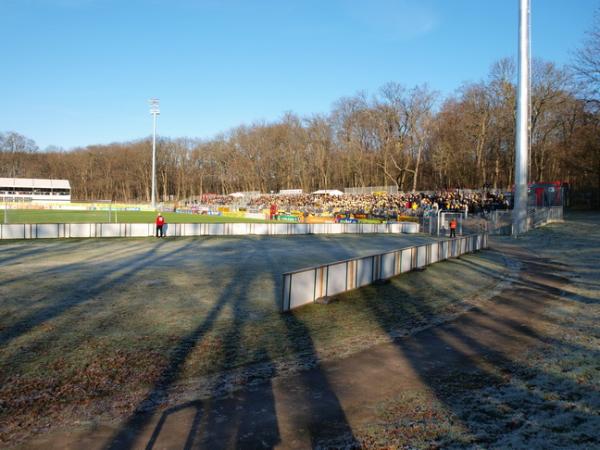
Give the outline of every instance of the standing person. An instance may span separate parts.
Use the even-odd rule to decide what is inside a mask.
[[[163,228],[165,224],[165,220],[161,213],[159,213],[156,219],[156,237],[164,237]]]
[[[456,237],[456,231],[457,223],[456,219],[452,218],[449,225],[450,227],[450,238]]]

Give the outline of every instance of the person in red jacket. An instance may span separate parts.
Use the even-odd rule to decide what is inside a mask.
[[[450,228],[450,237],[456,237],[456,233],[457,223],[456,219],[453,218],[450,222],[449,224]]]
[[[165,224],[165,220],[161,213],[159,213],[156,219],[156,237],[165,237],[165,235],[163,231],[163,228]]]

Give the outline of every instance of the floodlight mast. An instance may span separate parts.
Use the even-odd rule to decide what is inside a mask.
[[[529,155],[530,85],[530,0],[520,0],[519,15],[519,47],[518,70],[517,113],[515,152],[515,184],[512,226],[512,235],[515,237],[528,231],[527,209],[528,197],[528,163]]]
[[[156,209],[156,121],[157,117],[160,113],[159,106],[159,99],[153,98],[149,100],[150,106],[150,112],[153,117],[153,129],[152,152],[152,169],[151,192],[151,204],[153,209]]]

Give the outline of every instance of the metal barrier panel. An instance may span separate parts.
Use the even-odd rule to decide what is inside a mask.
[[[381,255],[380,266],[380,272],[378,275],[378,279],[387,279],[392,277],[396,274],[395,270],[396,264],[396,252],[391,252],[393,253],[388,253]]]
[[[349,224],[355,227],[358,231],[360,233],[364,234],[368,234],[373,233],[373,224]]]
[[[424,245],[416,247],[416,266],[417,268],[421,268],[427,265],[427,251],[428,247],[427,245]]]
[[[35,224],[35,232],[34,237],[42,239],[47,238],[59,238],[59,224]]]
[[[389,232],[392,233],[402,233],[403,231],[403,224],[401,223],[392,223],[394,224],[389,224],[388,229]]]
[[[347,265],[346,261],[340,263],[334,264],[328,266],[328,270],[326,276],[326,291],[325,296],[331,296],[346,291]]]
[[[204,230],[203,230],[206,235],[223,235],[225,230],[224,229],[223,224],[203,224],[204,226]]]
[[[270,234],[275,235],[285,235],[289,234],[289,232],[290,224],[270,224]]]
[[[311,230],[313,234],[326,234],[326,229],[325,225],[327,224],[311,224]]]
[[[254,223],[256,224],[252,224],[252,234],[259,235],[267,235],[268,233],[268,224],[264,223]]]
[[[295,308],[315,301],[315,269],[313,269],[308,271],[295,273],[290,276],[290,308]]]
[[[342,224],[344,227],[344,233],[357,233],[364,232],[364,230],[361,230],[361,224]]]
[[[374,226],[374,232],[377,233],[384,233],[388,232],[388,228],[387,224],[373,224]]]
[[[408,248],[410,249],[406,249],[402,250],[401,255],[401,273],[407,272],[411,271],[413,267],[412,264],[412,260],[413,248]]]
[[[326,267],[320,267],[315,270],[315,292],[314,297],[315,299],[320,298],[325,296],[327,286],[326,285],[328,268]]]
[[[356,261],[356,287],[360,287],[365,286],[371,284],[374,278],[373,275],[373,270],[374,264],[373,257],[365,257],[367,258],[362,258]]]
[[[192,223],[185,223],[183,229],[183,235],[185,236],[202,235],[202,229],[202,225],[204,224]]]
[[[309,224],[296,224],[291,227],[292,229],[292,233],[290,234],[309,234],[310,232],[310,228]]]
[[[346,229],[344,225],[346,224],[325,224],[327,225],[326,229],[328,234],[340,234],[344,233]]]
[[[20,224],[0,224],[1,234],[1,239],[26,239],[26,225]]]
[[[436,242],[435,243],[429,244],[429,264],[433,263],[438,262],[439,258],[438,259],[439,248],[439,244],[440,243]]]
[[[229,224],[226,224],[230,226],[228,231],[229,231],[228,235],[245,235],[249,234],[250,230],[249,224],[243,223],[233,223]]]
[[[419,232],[419,225],[418,223],[410,222],[403,222],[402,225],[402,232],[405,233],[410,234],[414,234]]]
[[[120,228],[120,224],[112,224],[107,223],[103,224],[99,224],[101,225],[101,236],[104,237],[120,237],[121,235]]]
[[[293,274],[283,274],[282,293],[282,311],[287,311],[292,309],[290,305],[291,301],[291,285]]]
[[[87,223],[89,224],[69,224],[69,237],[74,238],[88,238],[92,236],[92,232],[93,224]]]
[[[153,225],[145,224],[130,224],[127,232],[128,236],[135,237],[145,237],[154,235],[155,228]]]
[[[448,241],[441,241],[443,242],[439,242],[439,260],[444,260],[448,259],[449,255],[449,245]]]
[[[400,273],[409,271],[416,267],[423,267],[427,265],[444,259],[448,256],[459,256],[464,253],[482,248],[487,244],[487,234],[473,236],[464,236],[447,241],[437,242],[412,247],[386,253],[357,258],[283,275],[282,309],[287,310],[313,302],[317,298],[334,295],[371,284],[376,280],[389,278]]]

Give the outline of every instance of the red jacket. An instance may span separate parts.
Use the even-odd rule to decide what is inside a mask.
[[[156,220],[156,225],[159,226],[163,226],[165,222],[165,220],[163,216],[158,216]]]

